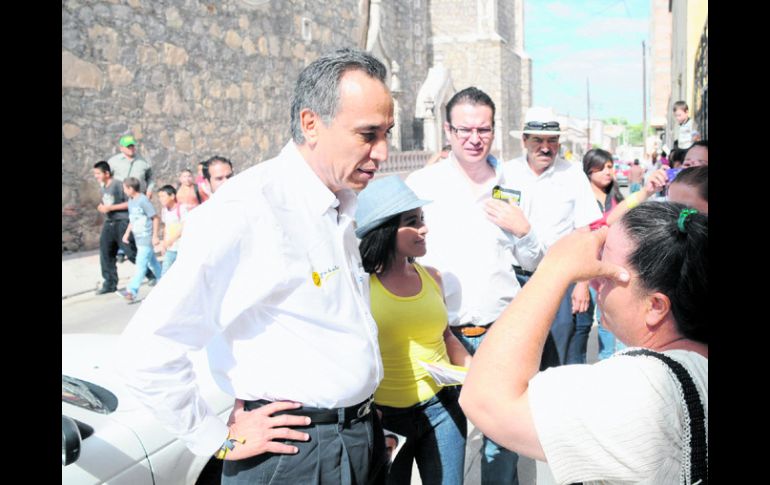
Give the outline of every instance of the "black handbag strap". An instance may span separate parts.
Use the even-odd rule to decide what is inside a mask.
[[[685,459],[689,459],[690,484],[706,485],[708,481],[708,446],[705,427],[705,414],[698,391],[690,375],[683,365],[666,355],[647,349],[636,349],[620,354],[633,356],[642,355],[656,358],[668,366],[678,380],[685,402],[688,415],[685,419],[689,419],[689,457],[685,454]]]

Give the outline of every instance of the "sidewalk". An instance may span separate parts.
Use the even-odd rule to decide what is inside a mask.
[[[62,256],[62,299],[68,298],[90,292],[94,292],[102,285],[101,269],[98,249],[91,251],[80,252]],[[118,287],[125,287],[136,269],[132,263],[127,260],[123,263],[118,263],[117,267],[119,280]]]

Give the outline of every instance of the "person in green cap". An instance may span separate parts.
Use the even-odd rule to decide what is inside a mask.
[[[113,171],[114,177],[118,180],[122,181],[129,177],[135,177],[139,179],[141,184],[141,190],[147,197],[151,199],[154,187],[154,182],[152,178],[152,172],[150,163],[142,157],[137,154],[136,139],[131,135],[121,136],[119,143],[120,152],[109,159],[108,162]]]
[[[119,140],[119,149],[121,153],[114,155],[107,161],[113,172],[113,177],[121,186],[123,181],[129,177],[134,177],[140,180],[141,191],[151,200],[154,187],[154,182],[152,178],[152,172],[150,163],[142,157],[137,154],[136,139],[131,135],[124,135]],[[117,261],[121,263],[124,262],[127,256],[120,248],[117,255]],[[156,276],[148,268],[147,275],[148,280],[151,285],[156,281]]]

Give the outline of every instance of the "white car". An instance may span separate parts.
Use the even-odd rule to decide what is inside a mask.
[[[116,354],[119,335],[63,334],[62,339],[62,485],[102,484],[119,485],[211,485],[220,483],[221,461],[211,457],[200,457],[192,454],[184,444],[166,431],[129,393],[112,368],[111,357]],[[210,374],[205,351],[190,354],[194,363],[200,389],[204,398],[223,420],[227,419],[235,400],[217,388]]]

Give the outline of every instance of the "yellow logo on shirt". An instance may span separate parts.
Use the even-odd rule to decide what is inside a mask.
[[[339,273],[340,267],[336,265],[328,269],[319,273],[314,271],[312,274],[313,283],[318,287],[321,287],[322,282],[327,280],[333,275]]]

